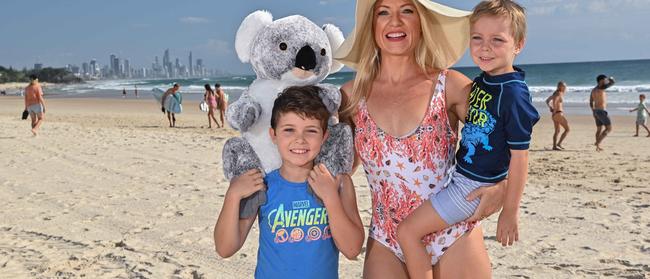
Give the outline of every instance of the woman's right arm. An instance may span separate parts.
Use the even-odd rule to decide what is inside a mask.
[[[238,177],[234,178],[231,182],[225,197],[223,206],[214,229],[214,235],[215,249],[218,255],[224,258],[228,258],[237,252],[242,247],[255,220],[258,215],[245,219],[239,219],[239,209],[241,200],[264,188],[263,178],[259,170],[255,169],[247,172]]]
[[[548,97],[545,101],[545,103],[549,108],[552,113],[554,110],[554,98],[555,94],[552,94],[552,95]],[[553,102],[553,105],[550,103]]]

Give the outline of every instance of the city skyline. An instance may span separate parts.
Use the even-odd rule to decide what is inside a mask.
[[[224,71],[217,69],[210,69],[205,66],[202,58],[193,59],[192,51],[189,51],[187,65],[182,63],[179,57],[174,57],[174,64],[172,61],[169,48],[164,50],[163,57],[163,62],[161,65],[158,54],[154,57],[150,65],[141,65],[135,66],[131,63],[129,58],[121,58],[113,53],[108,56],[108,63],[104,64],[98,63],[96,57],[81,63],[81,66],[74,64],[67,64],[63,67],[59,67],[38,62],[33,64],[33,69],[38,70],[47,67],[64,68],[76,76],[87,80],[98,79],[120,79],[143,78],[182,78],[205,77],[213,77],[226,74]]]

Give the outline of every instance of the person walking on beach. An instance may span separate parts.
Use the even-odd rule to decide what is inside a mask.
[[[31,120],[31,131],[35,137],[36,136],[39,128],[42,124],[44,120],[44,115],[46,110],[45,106],[45,102],[43,96],[43,92],[36,75],[30,75],[30,83],[25,89],[24,100],[25,106],[25,110],[29,113]]]
[[[164,103],[165,105],[165,99],[168,97],[175,97],[176,92],[180,89],[180,85],[178,83],[174,83],[173,87],[168,89],[163,95],[161,100],[162,108],[163,112],[165,112]],[[170,126],[171,127],[175,127],[175,121],[176,121],[175,117],[175,113],[169,111],[165,111],[167,112],[167,116]]]
[[[566,89],[566,82],[560,81],[557,85],[556,91],[548,98],[547,97],[546,103],[549,108],[551,112],[554,125],[553,146],[553,150],[563,150],[562,143],[566,137],[570,130],[567,120],[563,113],[563,99]],[[560,138],[558,142],[558,136],[560,133],[560,128],[565,129]]]
[[[225,127],[224,116],[227,106],[227,102],[225,94],[219,83],[215,83],[215,92],[217,96],[217,109],[219,112],[220,119],[223,124],[223,127]]]
[[[140,98],[138,96],[138,92],[137,85],[134,85],[135,89],[134,90],[134,94],[136,98]]]
[[[630,110],[630,112],[632,112],[637,111],[636,128],[636,132],[634,136],[638,138],[639,132],[639,126],[643,126],[646,130],[648,133],[647,137],[650,137],[650,130],[646,125],[647,116],[650,112],[644,102],[646,98],[645,94],[640,94],[639,97],[640,103],[639,103],[637,108]]]
[[[217,128],[221,128],[221,126],[217,120],[214,115],[215,110],[218,109],[218,98],[216,92],[211,89],[210,84],[206,84],[204,85],[205,89],[204,100],[208,105],[208,112],[207,117],[208,115],[209,124],[208,128],[212,128],[212,123],[213,119],[214,121],[217,126]]]
[[[124,87],[123,90],[122,94],[124,99],[126,98],[127,94],[126,90]]]
[[[596,124],[597,128],[595,136],[595,140],[596,151],[603,151],[601,144],[603,140],[611,131],[611,121],[606,110],[606,94],[605,90],[610,87],[615,83],[615,79],[602,74],[597,77],[597,86],[592,89],[590,97],[590,104]],[[603,125],[606,128],[603,130]]]

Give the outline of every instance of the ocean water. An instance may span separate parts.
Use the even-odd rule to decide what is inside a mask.
[[[597,75],[604,74],[615,77],[617,84],[608,90],[608,103],[617,106],[628,106],[638,103],[638,94],[643,93],[650,94],[650,60],[630,60],[622,61],[564,63],[519,65],[526,73],[526,79],[535,103],[540,104],[555,90],[558,81],[565,81],[568,85],[565,103],[570,106],[587,106],[590,92],[596,83],[595,79]],[[254,74],[217,78],[173,79],[122,80],[91,81],[83,84],[71,85],[58,89],[55,94],[65,96],[82,96],[88,94],[96,95],[100,92],[114,96],[116,91],[126,89],[131,96],[133,90],[136,85],[142,97],[156,87],[168,89],[175,81],[182,85],[181,91],[192,99],[200,99],[204,91],[204,84],[208,83],[212,85],[219,82],[231,101],[236,100],[255,78]],[[340,72],[328,76],[324,82],[340,86],[354,77],[354,72]],[[479,74],[480,70],[475,67],[460,67],[456,69],[472,79]]]

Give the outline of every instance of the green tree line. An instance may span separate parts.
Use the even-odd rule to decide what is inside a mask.
[[[13,82],[29,82],[29,76],[34,74],[38,77],[40,82],[57,83],[75,83],[82,82],[82,79],[73,75],[72,73],[63,68],[53,68],[49,67],[43,68],[39,70],[26,70],[28,69],[18,70],[12,69],[11,67],[7,68],[0,66],[0,83]]]

